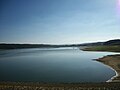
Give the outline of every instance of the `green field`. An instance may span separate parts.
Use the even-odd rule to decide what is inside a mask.
[[[120,52],[120,45],[108,46],[104,46],[106,45],[102,46],[89,46],[81,50],[88,51],[105,51],[116,52]]]

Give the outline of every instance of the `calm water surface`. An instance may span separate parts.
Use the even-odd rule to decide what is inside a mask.
[[[111,78],[111,77],[115,75],[115,72],[108,67],[104,65],[103,64],[93,60],[91,59],[95,59],[106,55],[116,54],[115,53],[105,52],[92,52],[82,51],[78,49],[68,48],[62,48],[54,49],[56,48],[53,48],[49,49],[24,49],[8,50],[0,51],[0,81],[22,81],[41,82],[64,82],[68,83],[72,82],[76,83],[77,82],[104,82]]]

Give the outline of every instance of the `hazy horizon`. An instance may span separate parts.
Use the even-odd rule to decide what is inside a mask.
[[[93,42],[100,42],[109,40],[114,39],[120,39],[120,0],[0,0],[0,43],[20,43],[41,44],[77,44]]]

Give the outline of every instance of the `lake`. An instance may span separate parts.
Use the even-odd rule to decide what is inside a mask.
[[[0,53],[0,81],[14,81],[29,82],[27,81],[34,82],[38,82],[57,83],[71,83],[90,82],[104,82],[111,78],[111,77],[115,75],[115,72],[111,69],[103,64],[91,59],[96,59],[104,56],[107,55],[115,54],[116,53],[106,52],[94,52],[82,51],[77,48],[49,48],[41,49],[37,48],[35,49],[23,49],[5,50],[1,50]]]

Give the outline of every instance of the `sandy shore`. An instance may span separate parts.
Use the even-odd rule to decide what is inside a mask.
[[[108,83],[72,83],[74,84],[70,83],[66,83],[60,84],[54,83],[56,84],[43,83],[25,82],[27,83],[23,82],[24,83],[20,82],[0,82],[0,90],[120,90],[120,83],[116,82],[117,83],[113,82],[115,83],[112,82]]]
[[[108,82],[112,82],[110,81],[115,82],[120,82],[120,54],[118,55],[111,55],[105,56],[101,58],[97,59],[97,61],[104,63],[106,65],[110,66],[111,69],[115,71],[116,75],[112,77],[112,78],[107,81]]]

